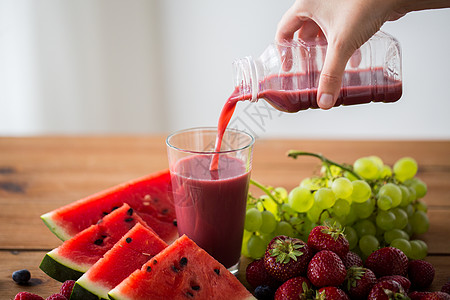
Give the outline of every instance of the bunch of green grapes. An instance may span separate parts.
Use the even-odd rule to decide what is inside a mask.
[[[307,178],[289,192],[281,187],[274,188],[264,186],[254,181],[250,182],[263,190],[265,194],[260,197],[253,197],[250,193],[248,198],[242,251],[244,255],[256,259],[263,256],[268,242],[275,236],[281,234],[300,238],[306,241],[309,233],[315,226],[323,224],[335,224],[344,228],[351,250],[365,258],[377,249],[388,245],[401,249],[410,259],[421,259],[427,256],[427,244],[414,236],[428,232],[429,222],[427,215],[427,205],[421,200],[427,192],[426,184],[416,177],[418,166],[416,161],[409,157],[401,158],[391,167],[387,165],[377,156],[363,157],[358,159],[351,165],[338,164],[318,154],[306,152],[291,151],[288,155],[295,158],[301,155],[314,156],[322,160],[323,166],[319,175]]]

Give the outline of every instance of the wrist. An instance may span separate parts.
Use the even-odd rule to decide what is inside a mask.
[[[409,12],[416,11],[431,9],[447,8],[450,7],[450,0],[397,0],[396,6],[396,10],[397,12],[405,14]]]

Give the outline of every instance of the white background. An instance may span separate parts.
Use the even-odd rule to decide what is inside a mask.
[[[93,0],[62,1],[58,0],[0,0],[0,135],[83,134],[130,134],[165,133],[189,127],[216,125],[220,110],[233,88],[231,63],[235,59],[249,55],[258,56],[273,39],[278,21],[293,1],[255,0],[135,0],[131,1]],[[393,104],[372,104],[334,108],[328,111],[309,110],[294,114],[258,115],[255,110],[265,107],[262,100],[252,108],[249,103],[239,103],[233,124],[239,127],[246,126],[258,137],[336,138],[371,139],[450,139],[450,9],[411,13],[399,20],[384,25],[382,29],[397,37],[402,47],[404,92],[401,100]]]

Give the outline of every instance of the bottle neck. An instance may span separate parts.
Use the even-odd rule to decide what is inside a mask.
[[[258,100],[259,84],[259,78],[257,70],[257,63],[251,56],[247,56],[247,57],[234,61],[233,66],[234,71],[235,87],[238,92],[243,99],[247,99],[254,103]]]

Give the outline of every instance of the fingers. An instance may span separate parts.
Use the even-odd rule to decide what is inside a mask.
[[[319,81],[317,97],[318,101],[318,106],[323,109],[330,109],[335,104],[341,88],[342,79],[345,69],[345,67],[349,58],[339,49],[337,49],[331,45],[328,45],[324,63],[320,77]]]
[[[299,16],[297,13],[297,9],[294,4],[291,8],[288,9],[279,22],[276,34],[275,39],[279,44],[287,40],[292,40],[294,36],[295,32],[299,30],[307,19]]]

